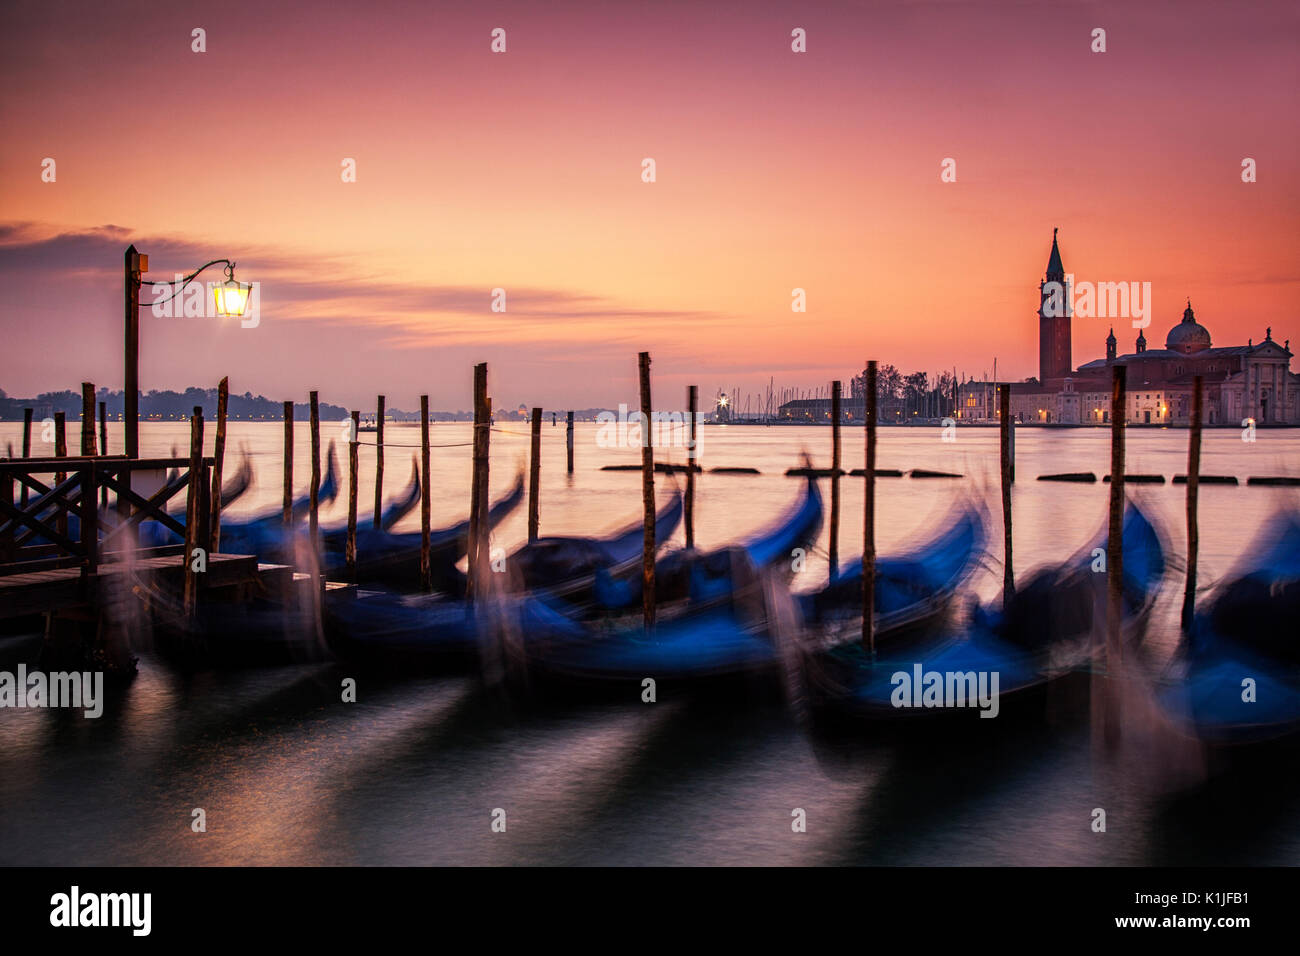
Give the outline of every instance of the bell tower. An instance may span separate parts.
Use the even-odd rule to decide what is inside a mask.
[[[1072,313],[1071,294],[1072,290],[1066,287],[1065,272],[1057,241],[1058,230],[1054,228],[1052,245],[1044,280],[1040,284],[1039,332],[1040,340],[1040,383],[1046,384],[1051,380],[1060,381],[1072,374],[1071,317]]]

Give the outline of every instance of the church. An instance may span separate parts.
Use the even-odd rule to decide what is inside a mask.
[[[1131,424],[1186,425],[1190,422],[1194,375],[1203,377],[1203,424],[1240,427],[1249,419],[1259,426],[1300,425],[1300,375],[1291,373],[1289,342],[1276,343],[1269,328],[1259,343],[1215,347],[1209,329],[1198,321],[1189,300],[1180,320],[1167,333],[1163,348],[1149,348],[1144,329],[1138,330],[1132,351],[1120,355],[1113,325],[1104,341],[1106,355],[1073,369],[1071,311],[1048,306],[1051,294],[1067,281],[1055,230],[1045,276],[1040,284],[1039,331],[1039,376],[1010,385],[1010,407],[1015,420],[1022,423],[1095,425],[1110,424],[1112,365],[1127,366],[1126,420]],[[959,387],[957,418],[965,420],[988,420],[997,418],[997,384],[971,381]]]

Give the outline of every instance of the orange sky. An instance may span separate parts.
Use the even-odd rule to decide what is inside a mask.
[[[472,363],[490,361],[497,402],[579,406],[625,401],[633,392],[637,350],[652,351],[656,386],[674,398],[688,381],[702,387],[819,386],[875,357],[907,369],[952,369],[1018,378],[1037,373],[1036,298],[1054,227],[1075,280],[1152,282],[1155,316],[1146,337],[1158,346],[1190,297],[1217,344],[1299,337],[1297,273],[1300,19],[1293,4],[901,3],[831,5],[812,15],[789,4],[402,4],[300,13],[241,2],[189,12],[172,5],[8,5],[3,25],[0,277],[6,296],[3,330],[31,343],[0,358],[0,387],[18,396],[90,381],[121,387],[121,251],[130,240],[150,254],[153,279],[226,255],[262,287],[262,323],[255,329],[142,315],[142,388],[183,387],[230,375],[233,389],[287,398],[317,387],[327,401],[368,407],[379,390],[407,409],[426,391],[437,409],[467,406]],[[1075,319],[1075,364],[1101,356],[1108,321]],[[792,27],[808,30],[808,53],[790,52]],[[791,288],[807,289],[808,313],[790,312]],[[1258,183],[1241,183],[1242,157],[1258,160]],[[489,32],[506,27],[507,53],[491,54]],[[507,313],[489,312],[492,288],[507,289]],[[207,29],[207,53],[190,52],[192,27]],[[357,159],[357,183],[339,181],[342,158]],[[1090,31],[1107,29],[1107,53],[1090,52]],[[658,182],[641,182],[641,158],[656,159]],[[40,181],[42,158],[57,160],[57,183]],[[957,182],[940,182],[942,158],[956,159]],[[1123,351],[1137,333],[1116,323]]]

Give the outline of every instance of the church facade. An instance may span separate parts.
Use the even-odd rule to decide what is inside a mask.
[[[1203,423],[1239,427],[1249,420],[1261,426],[1300,424],[1300,376],[1290,371],[1289,340],[1280,344],[1273,340],[1270,327],[1258,344],[1214,346],[1209,330],[1198,321],[1189,300],[1181,320],[1168,330],[1163,348],[1148,348],[1145,330],[1139,330],[1132,351],[1120,354],[1113,326],[1105,340],[1105,356],[1072,369],[1071,313],[1048,307],[1051,285],[1067,281],[1055,232],[1044,281],[1040,285],[1038,378],[1010,384],[1010,408],[1015,421],[1024,423],[1098,425],[1110,423],[1112,366],[1125,365],[1127,390],[1126,419],[1131,424],[1188,425],[1191,417],[1193,378],[1203,377]],[[968,382],[959,388],[957,416],[962,420],[996,419],[999,386],[988,382]]]

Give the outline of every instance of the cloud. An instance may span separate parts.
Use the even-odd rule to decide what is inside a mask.
[[[728,322],[726,315],[699,310],[654,310],[638,308],[584,291],[533,287],[507,288],[505,313],[491,312],[491,290],[480,286],[411,281],[354,271],[347,257],[297,254],[243,245],[237,278],[260,283],[262,317],[280,321],[362,326],[379,333],[385,346],[399,348],[481,341],[506,334],[516,343],[555,342],[557,338],[586,343],[598,331],[602,341],[618,341],[634,327],[662,330]],[[125,246],[133,241],[150,253],[151,270],[146,279],[162,282],[170,276],[159,267],[183,262],[187,271],[207,261],[213,250],[231,247],[220,241],[200,241],[170,237],[142,237],[125,227],[113,224],[56,232],[32,222],[0,222],[0,281],[65,283],[70,276],[101,289],[120,282],[119,263]],[[142,304],[153,301],[150,287],[142,290]],[[629,329],[621,334],[619,323]]]

